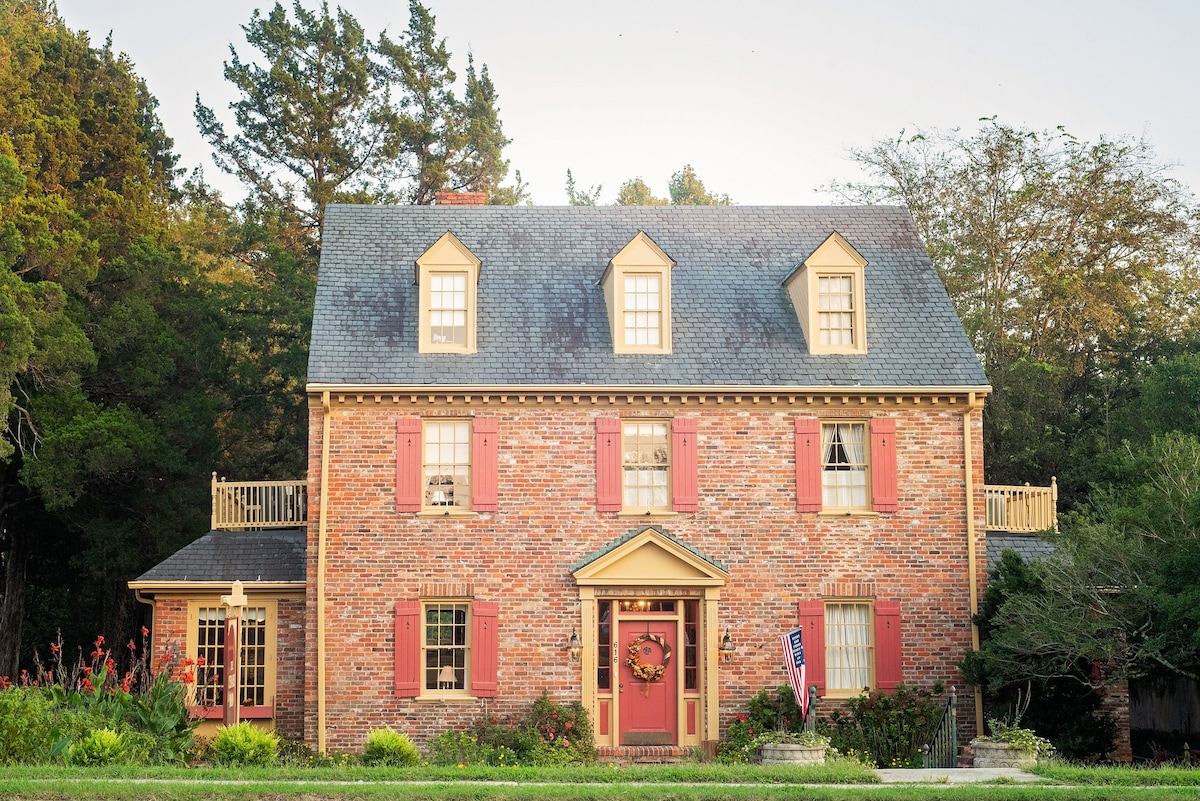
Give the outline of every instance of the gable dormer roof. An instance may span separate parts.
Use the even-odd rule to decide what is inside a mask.
[[[987,380],[905,209],[897,207],[405,207],[331,205],[326,216],[308,376],[311,386],[345,386],[796,387],[987,387]],[[784,281],[836,231],[869,263],[865,281],[867,354],[811,354]],[[671,269],[671,353],[614,353],[603,290],[597,283],[608,262],[642,231],[679,266]],[[448,230],[485,265],[477,288],[477,351],[471,354],[418,353],[416,333],[419,304],[411,273],[413,262]]]

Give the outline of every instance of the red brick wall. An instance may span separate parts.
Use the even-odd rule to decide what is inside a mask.
[[[899,511],[866,518],[824,518],[795,511],[793,418],[804,413],[832,419],[867,415],[857,403],[823,412],[785,404],[673,406],[571,404],[483,405],[449,409],[361,404],[352,396],[332,405],[326,582],[327,748],[360,749],[369,730],[387,725],[411,732],[422,740],[487,713],[521,710],[545,690],[559,700],[579,699],[582,678],[561,650],[579,613],[578,590],[568,569],[583,556],[648,521],[595,512],[595,417],[692,415],[698,419],[699,511],[650,521],[729,567],[731,577],[721,593],[720,623],[739,645],[737,661],[719,668],[722,729],[754,693],[786,682],[774,638],[797,623],[797,601],[818,599],[829,582],[874,582],[878,598],[901,600],[904,682],[911,684],[954,683],[965,701],[970,694],[954,664],[970,646],[961,405],[876,407],[896,417]],[[486,703],[432,704],[393,697],[393,606],[397,599],[418,597],[420,585],[440,582],[470,583],[476,598],[500,602],[500,696]],[[499,420],[499,511],[467,519],[429,519],[394,512],[395,418],[436,415],[493,417]],[[313,408],[310,429],[310,578],[315,577],[321,465],[321,409]],[[982,447],[978,412],[973,415],[977,572],[981,593],[984,576]],[[316,743],[315,636],[308,645],[306,738]],[[964,742],[974,733],[973,709],[963,703],[959,721]],[[316,631],[315,603],[309,603],[308,630]]]
[[[284,598],[277,601],[276,641],[276,666],[275,729],[281,736],[293,739],[302,739],[304,730],[304,674],[305,645],[304,614],[305,600],[301,598]],[[153,652],[155,670],[166,664],[177,666],[185,654],[187,641],[188,599],[161,597],[155,602]]]

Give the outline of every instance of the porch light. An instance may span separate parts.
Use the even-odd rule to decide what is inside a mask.
[[[728,628],[719,647],[719,652],[722,658],[725,663],[732,663],[736,647],[732,641]]]
[[[571,662],[579,662],[582,650],[582,644],[574,627],[568,642],[566,650],[568,651]]]

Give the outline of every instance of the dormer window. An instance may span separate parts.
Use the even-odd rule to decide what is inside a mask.
[[[814,354],[865,354],[867,350],[866,340],[864,274],[867,263],[843,237],[835,232],[822,243],[784,283],[791,297],[810,352]]]
[[[476,289],[479,277],[481,262],[453,233],[447,232],[417,260],[417,281],[419,289],[419,353],[441,352],[474,353],[476,349]]]
[[[642,231],[612,258],[601,280],[609,315],[614,351],[618,353],[671,353],[670,272],[675,262],[660,249],[649,236]]]

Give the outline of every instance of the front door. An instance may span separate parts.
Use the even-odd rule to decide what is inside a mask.
[[[665,745],[678,743],[678,661],[682,654],[676,643],[678,628],[677,620],[654,620],[640,617],[619,621],[619,635],[615,643],[618,659],[618,692],[620,739],[622,745]],[[636,645],[639,677],[628,662],[632,645]]]

